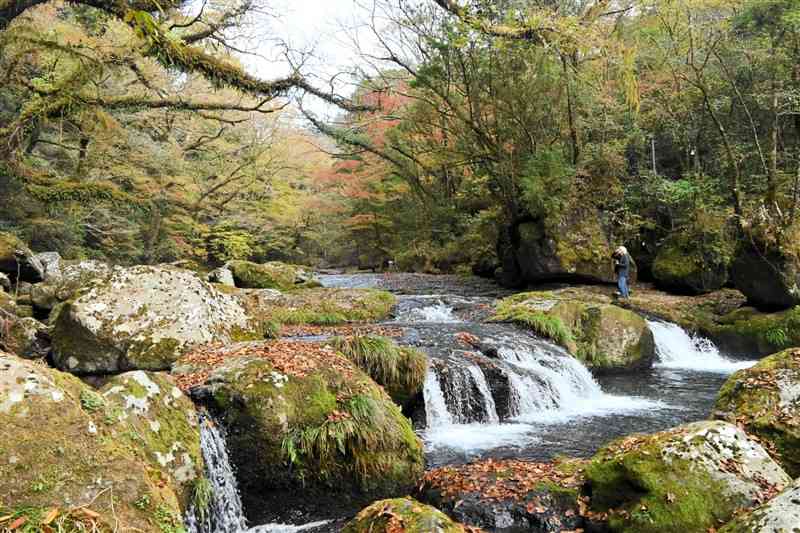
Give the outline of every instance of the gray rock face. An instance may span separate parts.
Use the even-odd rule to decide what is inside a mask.
[[[738,518],[721,529],[719,533],[794,533],[800,530],[800,478],[793,485],[765,504],[748,514]]]
[[[732,278],[737,289],[746,295],[748,299],[754,306],[767,309],[784,309],[800,304],[800,264],[795,258],[774,250],[762,250],[757,244],[745,243],[739,247],[732,265]]]
[[[235,283],[233,273],[229,269],[225,267],[221,267],[210,272],[208,276],[208,281],[212,283],[216,283],[232,287],[235,287]]]
[[[11,287],[11,282],[7,275],[1,272],[0,273],[0,289],[7,291],[10,291]]]
[[[31,299],[35,307],[47,311],[52,310],[56,305],[69,299],[81,288],[98,279],[107,278],[111,273],[111,268],[103,262],[90,260],[71,263],[61,263],[57,274],[49,275],[43,283],[35,284],[31,290]]]
[[[250,319],[241,305],[231,296],[221,293],[189,271],[168,268],[139,266],[127,269],[115,268],[109,278],[97,280],[64,305],[58,314],[53,331],[54,361],[58,367],[76,373],[114,373],[126,370],[166,370],[190,346],[212,342],[228,343],[237,340],[260,338],[261,334],[257,322]]]
[[[61,273],[61,264],[62,258],[58,252],[44,252],[35,255],[34,257],[43,267],[43,277],[45,281],[54,277],[60,277]]]

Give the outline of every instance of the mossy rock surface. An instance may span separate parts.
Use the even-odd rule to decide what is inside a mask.
[[[48,275],[44,282],[36,284],[31,288],[31,300],[36,308],[46,311],[50,311],[60,303],[68,301],[81,289],[88,286],[92,281],[108,278],[112,271],[108,265],[98,261],[89,260],[85,261],[63,261],[56,274]]]
[[[769,310],[786,309],[800,304],[800,250],[780,249],[770,245],[766,245],[757,237],[743,239],[738,248],[732,267],[732,278],[737,289],[744,293],[754,306]]]
[[[12,296],[0,289],[0,309],[9,315],[17,315],[17,306]],[[8,319],[8,316],[4,317]],[[1,312],[0,316],[2,316]]]
[[[25,243],[13,234],[6,232],[0,232],[0,272],[8,274],[11,278],[16,280],[18,273],[21,280],[29,282],[37,282],[42,281],[44,274],[44,268],[40,261],[36,259],[34,255]]]
[[[371,289],[343,289],[314,288],[294,291],[277,299],[265,298],[260,305],[259,317],[267,317],[276,323],[290,325],[315,325],[324,326],[345,324],[351,322],[371,322],[381,320],[389,316],[396,299],[392,294],[386,291]]]
[[[633,435],[613,442],[598,452],[585,471],[593,512],[608,513],[608,525],[613,532],[640,533],[704,532],[732,519],[737,510],[759,504],[769,495],[787,486],[792,480],[756,441],[750,439],[740,428],[725,422],[711,421],[690,424],[652,435]]]
[[[166,370],[184,352],[192,346],[212,342],[226,342],[263,338],[263,324],[249,316],[236,299],[219,291],[190,271],[169,268],[140,266],[126,269],[116,268],[108,278],[96,280],[58,310],[53,332],[54,361],[59,368],[75,373],[112,373],[129,370]]]
[[[772,354],[790,347],[800,347],[800,305],[789,310],[774,312],[763,312],[751,307],[743,307],[716,318],[713,322],[704,322],[699,329],[705,334],[713,338],[722,349],[729,353],[759,357]]]
[[[345,527],[342,533],[465,533],[465,528],[461,525],[452,521],[448,516],[435,508],[421,503],[411,498],[398,498],[378,501],[364,509],[350,522]]]
[[[155,532],[168,527],[176,528],[182,525],[181,510],[178,493],[162,470],[153,468],[144,458],[145,450],[131,438],[120,438],[135,429],[112,416],[121,406],[109,401],[73,376],[0,352],[0,425],[3,437],[0,441],[0,508],[4,515],[24,516],[33,524],[51,509],[58,508],[60,519],[86,519],[87,515],[77,512],[74,518],[67,517],[70,511],[84,506],[98,516],[91,518],[104,530],[122,529]]]
[[[140,371],[135,371],[115,376],[98,392],[105,404],[100,408],[109,419],[104,420],[120,440],[129,440],[153,471],[159,471],[168,477],[178,496],[182,509],[188,509],[195,484],[203,475],[203,460],[201,452],[198,419],[194,405],[176,385],[173,378],[166,374]],[[87,396],[83,399],[84,409],[97,405],[93,396]]]
[[[696,242],[688,242],[687,237],[672,237],[663,243],[656,256],[652,268],[652,273],[659,287],[669,291],[692,294],[704,294],[721,288],[727,283],[730,264],[730,258],[728,254],[720,253],[713,253],[700,249]]]
[[[800,477],[800,349],[790,349],[765,358],[755,366],[738,372],[731,376],[720,391],[714,409],[714,416],[735,423],[742,424],[747,432],[758,437],[790,476],[794,478]]]
[[[634,370],[651,366],[655,356],[655,346],[652,332],[643,318],[633,312],[611,304],[577,299],[569,291],[523,292],[498,302],[494,319],[514,322],[566,348],[574,356],[595,372],[613,372]]]
[[[10,318],[6,317],[5,334],[0,335],[0,347],[26,359],[38,359],[46,357],[50,349],[49,334],[49,328],[33,318]]]
[[[287,290],[312,287],[319,285],[305,269],[301,267],[280,262],[270,262],[261,264],[247,261],[237,261],[227,262],[225,268],[231,272],[236,287],[250,289],[270,289]]]
[[[719,533],[796,533],[800,532],[800,478],[793,485],[761,506],[750,512],[739,516],[719,530]]]
[[[300,505],[313,509],[317,503],[314,495],[329,495],[332,488],[343,502],[394,496],[405,494],[418,482],[424,467],[423,448],[411,425],[384,390],[346,358],[327,344],[277,341],[246,343],[187,355],[175,369],[191,369],[188,384],[205,383],[192,392],[214,412],[227,428],[231,457],[238,469],[240,486],[247,506],[251,508],[270,498],[285,498],[287,492],[302,494]],[[202,368],[206,361],[223,363],[215,368]]]
[[[442,467],[427,472],[418,493],[420,500],[440,509],[458,522],[490,531],[533,531],[551,533],[584,529],[590,524],[582,511],[585,507],[581,493],[585,461],[575,460],[560,460],[549,463],[538,463],[508,460],[504,461],[488,460],[465,465]]]
[[[405,407],[421,394],[427,372],[428,362],[427,356],[422,352],[413,348],[399,346],[390,338],[373,335],[356,335],[348,337],[336,337],[330,342],[334,347],[386,390],[394,402],[401,406]]]

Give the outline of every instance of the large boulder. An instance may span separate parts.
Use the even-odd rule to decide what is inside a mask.
[[[138,439],[138,431],[117,415],[124,412],[125,405],[104,398],[73,376],[9,354],[0,353],[0,425],[3,434],[0,444],[0,504],[4,516],[11,515],[21,518],[32,532],[62,529],[68,531],[104,530],[175,531],[183,524],[179,494],[168,475],[145,460],[146,450]],[[43,517],[54,513],[48,526],[42,526]]]
[[[658,287],[668,291],[690,294],[705,294],[722,288],[728,280],[730,261],[729,255],[722,252],[714,247],[703,246],[701,242],[681,236],[668,238],[660,247],[652,266],[652,274]]]
[[[225,268],[231,272],[236,286],[240,288],[289,290],[296,288],[319,286],[310,273],[301,267],[279,262],[270,262],[262,264],[237,260],[226,263]]]
[[[32,251],[18,238],[12,234],[5,232],[0,232],[0,271],[8,275],[13,279],[17,279],[19,273],[20,280],[36,283],[40,281],[44,278],[44,267],[36,258]]]
[[[219,292],[190,271],[169,268],[140,266],[127,269],[116,268],[108,279],[97,280],[61,308],[55,321],[53,332],[53,360],[58,367],[74,373],[114,373],[132,369],[155,370],[169,369],[172,363],[192,345],[214,342],[230,343],[234,341],[263,338],[261,322],[248,317],[244,309],[232,296]]]
[[[390,338],[373,335],[356,335],[348,337],[336,337],[330,340],[335,348],[385,389],[395,403],[404,408],[410,406],[422,392],[427,372],[428,363],[426,354],[413,348],[399,346]]]
[[[364,509],[350,522],[345,527],[342,533],[465,533],[465,528],[461,525],[454,522],[439,510],[409,498],[398,498],[378,501]]]
[[[759,444],[734,425],[717,420],[690,424],[652,435],[632,435],[613,442],[599,451],[585,471],[593,511],[608,514],[608,525],[613,532],[640,533],[704,532],[732,519],[737,510],[758,505],[789,484],[792,480]]]
[[[800,478],[793,485],[763,505],[749,513],[739,516],[721,529],[719,533],[796,533],[800,528]]]
[[[732,266],[731,275],[735,286],[743,293],[754,306],[767,309],[784,309],[800,304],[800,258],[795,251],[764,245],[756,238],[750,239],[744,238],[738,247]]]
[[[56,278],[61,276],[61,272],[62,256],[57,252],[45,252],[34,255],[34,258],[43,266],[43,277],[45,281],[51,278]]]
[[[526,531],[542,533],[582,530],[589,524],[585,511],[586,505],[581,494],[583,461],[562,461],[554,463],[538,463],[515,461],[498,461],[488,460],[466,465],[442,467],[427,472],[419,491],[420,499],[443,511],[458,522],[490,531]]]
[[[104,410],[112,427],[118,433],[126,432],[134,434],[141,448],[140,456],[146,460],[152,469],[166,475],[178,498],[182,509],[189,509],[195,484],[203,475],[203,458],[201,452],[198,418],[193,402],[182,393],[170,376],[162,373],[150,373],[142,371],[134,371],[115,376],[109,380],[94,398],[97,403],[84,399],[84,409],[88,409],[90,404],[96,409]]]
[[[208,281],[212,283],[216,283],[227,286],[232,287],[236,286],[233,274],[231,270],[227,267],[220,267],[210,272],[207,277]]]
[[[26,359],[41,359],[48,355],[51,345],[48,327],[33,318],[10,318],[5,323],[5,332],[0,335],[0,345],[6,350]],[[2,324],[2,318],[0,318],[0,324]]]
[[[301,508],[312,517],[327,505],[339,508],[360,507],[365,501],[407,494],[418,482],[424,467],[423,449],[409,422],[384,391],[345,357],[326,345],[296,342],[252,342],[217,349],[203,348],[182,358],[175,370],[184,384],[195,385],[192,395],[210,408],[227,428],[229,450],[239,475],[239,485],[247,509],[270,509],[276,514],[265,518],[279,522],[289,517],[280,514],[291,508]]]
[[[501,231],[497,246],[497,251],[501,266],[499,281],[506,286],[515,286],[552,281],[581,281],[610,282],[615,279],[611,261],[612,247],[608,240],[598,212],[591,208],[574,208],[553,222],[548,220],[532,220],[510,226]]]
[[[655,358],[655,344],[652,332],[644,319],[634,312],[609,303],[595,302],[574,298],[570,291],[556,291],[520,293],[498,302],[494,319],[514,322],[543,337],[550,339],[566,348],[589,368],[597,373],[627,371],[651,366]]]
[[[765,358],[752,368],[741,370],[731,376],[720,391],[714,409],[714,416],[741,425],[749,434],[757,436],[791,477],[800,477],[800,349],[790,349]]]
[[[236,296],[254,315],[287,325],[334,325],[352,322],[375,321],[384,319],[389,316],[397,299],[390,293],[385,291],[372,289],[344,289],[310,288],[291,292],[287,294],[278,294],[266,290],[237,292]]]
[[[108,278],[111,274],[111,269],[107,264],[92,260],[60,263],[57,271],[50,271],[44,282],[33,285],[31,292],[31,299],[35,307],[43,311],[51,311],[59,304],[72,298],[78,290],[88,285],[95,280]]]

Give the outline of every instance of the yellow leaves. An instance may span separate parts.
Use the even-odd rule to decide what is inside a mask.
[[[54,521],[55,519],[59,514],[59,509],[57,508],[51,508],[47,513],[43,519],[42,522],[43,525],[48,525]]]

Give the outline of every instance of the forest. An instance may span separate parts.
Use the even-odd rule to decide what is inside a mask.
[[[513,533],[789,533],[800,519],[800,0],[335,0],[343,12],[336,31],[319,35],[311,20],[332,12],[315,0],[0,0],[0,523],[0,533],[146,532],[171,533]],[[298,44],[281,32],[298,27],[310,43]]]

